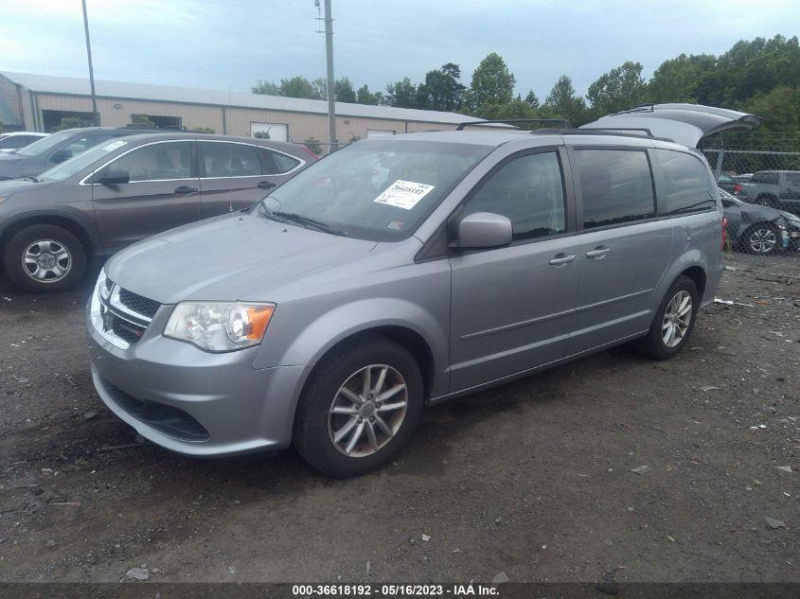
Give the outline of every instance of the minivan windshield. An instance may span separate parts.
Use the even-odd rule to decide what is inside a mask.
[[[492,150],[492,146],[409,140],[382,140],[356,143],[334,153],[306,169],[268,195],[255,209],[267,217],[338,233],[356,238],[377,241],[391,241],[408,237],[459,181]]]
[[[45,153],[68,138],[74,135],[74,130],[67,130],[55,133],[41,139],[17,151],[19,155],[31,157],[40,155]]]
[[[102,159],[112,152],[127,145],[126,141],[117,139],[94,147],[81,153],[74,157],[59,164],[39,175],[37,178],[42,181],[61,181],[74,175]]]

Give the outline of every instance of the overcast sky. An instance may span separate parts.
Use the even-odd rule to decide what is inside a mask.
[[[358,86],[366,82],[373,91],[407,75],[418,83],[427,71],[452,61],[460,65],[466,85],[479,61],[492,50],[501,54],[516,77],[518,93],[532,88],[542,100],[561,73],[570,75],[578,92],[583,95],[591,82],[608,70],[628,60],[642,62],[647,77],[666,59],[685,53],[722,53],[738,40],[795,34],[800,20],[800,1],[786,0],[333,0],[336,77],[347,76]],[[247,91],[258,78],[276,81],[299,74],[311,79],[325,75],[324,37],[313,0],[87,0],[96,79]],[[0,0],[0,70],[78,77],[88,76],[80,0]]]

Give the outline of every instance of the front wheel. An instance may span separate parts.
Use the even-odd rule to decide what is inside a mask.
[[[365,474],[390,463],[408,441],[419,419],[423,403],[423,386],[420,368],[413,356],[404,348],[390,339],[377,336],[360,339],[324,358],[312,374],[301,397],[295,421],[293,441],[298,452],[313,466],[330,477],[347,478]]]
[[[762,255],[770,255],[776,252],[780,246],[781,235],[778,229],[772,225],[765,223],[762,223],[751,226],[745,233],[744,238],[744,245],[746,250],[750,253]]]
[[[37,292],[60,291],[72,288],[82,277],[86,267],[86,253],[81,243],[74,234],[58,226],[46,224],[29,226],[16,233],[6,245],[4,261],[6,274],[20,287],[28,291]]]
[[[693,281],[685,276],[680,276],[673,284],[665,295],[652,323],[649,333],[639,343],[639,349],[646,355],[654,359],[663,360],[670,359],[676,356],[687,343],[693,330],[699,306],[699,295]]]

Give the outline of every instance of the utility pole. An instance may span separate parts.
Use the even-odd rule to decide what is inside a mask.
[[[325,0],[325,25],[326,47],[327,69],[327,88],[328,110],[330,148],[329,152],[335,152],[338,148],[336,133],[335,96],[335,86],[333,56],[333,22],[331,4],[331,0]],[[88,32],[87,34],[87,43],[88,41]]]
[[[99,116],[97,110],[95,87],[91,49],[86,2],[86,0],[82,0],[83,17],[87,50],[90,80],[92,105],[93,121],[95,126],[99,126]]]

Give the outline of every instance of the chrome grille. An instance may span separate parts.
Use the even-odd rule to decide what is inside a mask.
[[[139,341],[148,328],[153,318],[160,307],[159,303],[124,289],[109,279],[105,279],[104,283],[97,286],[97,313],[94,319],[96,327],[103,335],[107,339],[119,347],[126,349]]]

